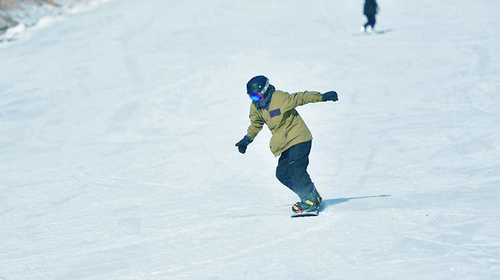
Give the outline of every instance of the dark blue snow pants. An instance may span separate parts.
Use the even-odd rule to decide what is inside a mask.
[[[291,147],[282,153],[279,159],[277,168],[276,169],[276,176],[278,180],[299,196],[302,201],[305,201],[307,196],[315,189],[314,185],[307,171],[307,167],[309,163],[309,156],[312,145],[312,140],[307,142],[298,144]]]
[[[376,23],[376,19],[375,15],[366,15],[368,22],[364,25],[365,31],[366,29],[369,25],[373,28],[371,29],[373,29]]]

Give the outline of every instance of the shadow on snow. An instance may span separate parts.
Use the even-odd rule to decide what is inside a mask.
[[[324,199],[323,202],[323,209],[321,210],[324,210],[329,207],[335,205],[347,202],[351,200],[363,199],[376,198],[383,198],[392,196],[390,195],[378,195],[376,196],[372,196],[356,197],[346,198],[328,199]]]

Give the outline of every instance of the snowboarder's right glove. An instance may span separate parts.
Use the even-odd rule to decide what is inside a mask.
[[[338,101],[338,94],[334,91],[331,91],[327,92],[321,95],[323,95],[323,101],[330,101],[328,100],[334,101]]]
[[[237,146],[240,153],[244,154],[246,151],[248,145],[252,142],[251,138],[247,135],[245,135],[242,140],[235,144],[235,146]]]

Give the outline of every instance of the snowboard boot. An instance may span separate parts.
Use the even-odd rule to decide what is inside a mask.
[[[322,205],[322,198],[315,188],[314,189],[305,199],[300,201],[296,203],[292,206],[292,211],[295,213],[300,213],[317,212],[319,211]]]

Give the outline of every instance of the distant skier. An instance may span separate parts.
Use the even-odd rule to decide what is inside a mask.
[[[300,201],[294,204],[291,210],[295,213],[317,213],[321,205],[322,199],[306,170],[309,163],[309,156],[312,144],[312,134],[295,108],[304,104],[325,101],[338,101],[338,94],[334,91],[330,91],[323,94],[315,91],[307,91],[290,94],[280,90],[276,90],[267,77],[261,75],[252,78],[247,84],[247,93],[252,101],[250,108],[250,125],[245,136],[236,145],[240,153],[244,154],[248,146],[262,129],[265,123],[271,131],[272,135],[270,142],[270,150],[276,157],[280,156],[276,170],[276,176],[279,181],[299,196]]]
[[[364,25],[361,29],[364,32],[370,32],[374,31],[374,29],[376,22],[376,15],[379,9],[379,7],[376,1],[377,0],[365,0],[364,9],[364,14],[367,18],[368,21]]]

